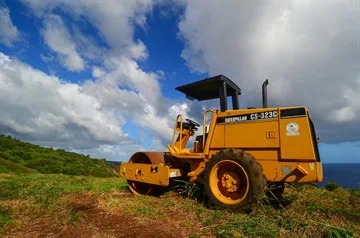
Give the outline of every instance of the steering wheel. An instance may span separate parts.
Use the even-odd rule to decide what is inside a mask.
[[[201,127],[200,126],[199,124],[195,122],[190,119],[185,119],[186,121],[193,125],[197,127]]]

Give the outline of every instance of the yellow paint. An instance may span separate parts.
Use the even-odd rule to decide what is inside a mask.
[[[253,147],[262,148],[279,148],[279,139],[267,139],[267,131],[272,131],[277,135],[278,127],[278,121],[260,121],[262,122],[245,123],[241,124],[237,123],[225,125],[225,144],[224,148],[255,148]],[[215,147],[212,144],[211,147]]]
[[[266,149],[262,150],[254,149],[245,149],[244,151],[250,154],[255,158],[258,160],[271,160],[275,161],[279,159],[279,151],[276,147],[276,149]]]
[[[211,142],[211,147],[214,148],[224,148],[225,146],[225,126],[223,125],[217,125],[214,130],[214,133]],[[209,140],[209,137],[208,138]]]
[[[295,182],[293,181],[300,182],[321,182],[323,179],[322,168],[322,164],[318,162],[315,162],[316,170],[310,170],[310,162],[290,162],[268,161],[259,161],[263,168],[264,174],[268,181],[274,181]],[[303,170],[307,172],[307,174],[303,174]],[[300,170],[298,169],[300,166]],[[282,172],[289,172],[285,173]]]
[[[280,119],[280,126],[281,160],[301,160],[316,161],[311,138],[309,122],[307,117],[302,117],[298,118]],[[287,126],[291,123],[296,123],[298,126],[298,135],[292,136],[287,134]]]
[[[158,185],[163,186],[169,186],[169,177],[177,177],[181,176],[181,171],[178,169],[171,169],[167,166],[155,165],[148,164],[130,163],[122,163],[120,167],[120,175],[125,179],[134,181],[143,182],[150,184]]]

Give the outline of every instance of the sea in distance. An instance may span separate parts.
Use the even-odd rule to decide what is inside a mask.
[[[328,182],[333,182],[337,183],[342,187],[348,189],[360,189],[360,163],[346,163],[341,164],[323,163],[323,172],[324,180],[320,183],[316,184],[320,187],[324,187]]]

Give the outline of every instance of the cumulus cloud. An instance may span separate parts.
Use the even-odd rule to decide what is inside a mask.
[[[10,17],[10,13],[9,9],[4,7],[0,7],[0,42],[7,46],[8,47],[12,47],[14,42],[19,39],[20,35],[20,34],[16,26],[14,26]]]
[[[97,63],[101,62],[104,56],[106,56],[106,48],[102,47],[96,45],[96,40],[91,35],[87,35],[85,36],[78,27],[74,26],[72,26],[73,40],[75,42],[76,46],[76,50],[85,58],[92,61],[93,62]]]
[[[128,136],[123,134],[122,129],[127,121],[131,121],[135,125],[148,131],[147,137],[153,141],[151,150],[158,149],[166,150],[165,146],[169,143],[173,132],[174,119],[181,112],[186,118],[189,108],[186,103],[173,102],[162,96],[159,83],[159,75],[155,73],[142,71],[134,61],[124,58],[111,70],[101,72],[95,80],[87,80],[81,85],[62,81],[58,78],[37,70],[26,64],[0,53],[1,114],[0,123],[0,132],[7,134],[11,134],[25,140],[53,147],[65,148],[99,157],[114,158],[125,160],[138,149],[143,149],[140,142],[135,141]]]
[[[204,4],[198,1],[186,1],[184,14],[179,24],[179,37],[186,43],[181,55],[187,62],[191,70],[212,75],[223,74],[234,80],[242,89],[241,103],[243,107],[252,106],[261,106],[261,84],[265,79],[269,78],[269,106],[305,105],[309,108],[323,142],[359,141],[360,101],[359,47],[358,43],[360,15],[358,3],[354,1],[326,2],[289,1],[285,2],[253,2],[235,1],[223,3],[214,1]]]
[[[120,115],[114,116],[113,111],[103,107],[100,101],[94,96],[85,92],[84,88],[77,84],[63,82],[58,78],[54,76],[50,76],[29,66],[17,60],[13,60],[0,52],[0,81],[1,89],[0,100],[1,102],[0,125],[2,133],[9,133],[29,140],[47,143],[52,146],[57,145],[62,147],[83,149],[96,147],[102,144],[106,144],[110,145],[115,144],[130,143],[132,139],[122,134],[122,127],[126,120]]]
[[[43,36],[46,44],[55,52],[56,52],[58,57],[61,64],[71,71],[80,71],[84,70],[85,66],[85,61],[81,58],[79,54],[76,50],[76,46],[73,41],[71,36],[60,17],[56,15],[49,15],[44,22],[44,27]]]
[[[28,141],[65,148],[84,153],[88,152],[100,157],[122,157],[141,149],[141,144],[122,134],[122,128],[128,120],[145,132],[152,142],[153,148],[162,149],[170,142],[176,112],[189,110],[178,102],[171,101],[163,97],[159,81],[164,75],[163,71],[145,72],[139,66],[137,61],[146,59],[148,55],[146,47],[141,40],[133,39],[134,26],[146,27],[146,13],[152,9],[152,1],[110,2],[106,4],[96,1],[78,1],[72,2],[59,0],[51,1],[23,1],[37,17],[43,21],[43,35],[45,42],[64,66],[73,71],[81,71],[87,66],[91,66],[93,79],[86,80],[81,84],[64,82],[57,78],[35,69],[17,60],[11,60],[3,54],[1,66],[4,70],[1,75],[3,112],[0,127],[1,132],[10,133]],[[103,41],[101,45],[91,36],[85,35],[75,22],[86,21],[94,27]],[[55,15],[56,8],[61,8],[63,13],[71,18],[75,24],[68,27],[64,22],[64,15]],[[44,61],[54,60],[53,56],[49,57],[42,55]],[[126,155],[120,152],[124,147],[126,151]],[[41,97],[30,97],[30,95],[38,95]],[[16,82],[22,87],[16,87]]]
[[[189,109],[185,103],[171,101],[162,95],[159,81],[161,74],[154,73],[141,70],[135,61],[126,58],[122,58],[118,61],[112,61],[114,64],[108,72],[105,72],[94,81],[87,81],[84,85],[84,90],[99,99],[104,107],[114,109],[120,114],[127,118],[135,125],[148,130],[155,138],[162,142],[163,148],[170,141],[173,130],[174,121],[178,113],[186,113]]]
[[[84,19],[97,29],[99,35],[106,44],[110,46],[112,55],[115,56],[119,55],[128,57],[132,59],[143,59],[147,57],[147,51],[145,45],[139,40],[134,41],[133,37],[135,25],[146,29],[146,14],[151,11],[154,3],[150,0],[120,1],[107,1],[105,5],[103,1],[87,0],[72,1],[62,0],[43,0],[39,1],[27,0],[22,1],[28,6],[29,6],[36,15],[41,18],[45,17],[52,13],[56,8],[61,8],[63,12],[70,15],[75,20],[80,19]]]
[[[104,70],[100,68],[95,66],[94,68],[93,66],[93,69],[92,74],[94,78],[97,78],[102,76],[106,73],[105,72]]]

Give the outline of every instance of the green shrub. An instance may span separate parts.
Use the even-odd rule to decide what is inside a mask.
[[[325,185],[325,189],[329,191],[333,191],[339,188],[341,186],[337,183],[333,182],[329,182]]]
[[[28,168],[12,161],[0,158],[0,173],[36,173],[37,171],[33,169]]]
[[[11,161],[15,160],[13,158],[8,152],[0,151],[0,158],[2,158],[8,160],[13,160]]]

